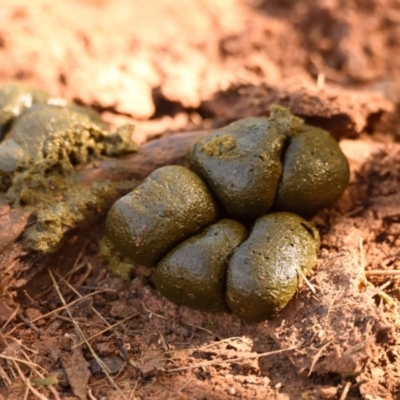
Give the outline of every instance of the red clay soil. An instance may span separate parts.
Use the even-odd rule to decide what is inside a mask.
[[[134,137],[141,145],[161,135],[217,127],[246,116],[268,115],[270,104],[283,104],[308,122],[328,129],[338,140],[350,163],[351,179],[348,189],[332,209],[322,211],[313,219],[323,238],[318,264],[309,280],[316,293],[304,284],[289,305],[272,321],[250,325],[229,314],[206,314],[178,306],[161,297],[152,284],[150,268],[138,268],[129,282],[109,272],[107,263],[99,257],[99,241],[104,234],[103,215],[91,228],[79,227],[66,235],[66,243],[58,253],[48,258],[29,253],[17,239],[28,219],[23,209],[12,210],[4,203],[0,208],[0,226],[6,227],[0,237],[14,243],[11,249],[0,243],[0,266],[3,279],[0,294],[0,399],[256,399],[400,399],[400,280],[400,133],[398,113],[400,97],[400,5],[396,0],[265,1],[247,0],[155,1],[129,0],[41,1],[0,0],[0,85],[16,79],[52,94],[96,108],[112,127],[128,121],[136,124]]]

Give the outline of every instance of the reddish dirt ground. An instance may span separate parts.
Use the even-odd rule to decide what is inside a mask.
[[[44,262],[40,255],[29,255],[29,268],[20,272],[16,266],[24,256],[19,243],[0,255],[2,282],[0,302],[0,399],[255,399],[400,399],[400,341],[399,337],[400,273],[400,134],[398,112],[400,97],[400,4],[394,0],[330,0],[306,1],[218,0],[134,1],[122,0],[50,1],[1,0],[0,5],[0,85],[16,79],[60,97],[96,108],[112,128],[126,122],[136,123],[134,138],[141,145],[163,134],[218,127],[245,116],[267,115],[270,104],[283,104],[310,123],[326,128],[337,138],[351,165],[350,187],[332,209],[321,212],[312,219],[321,232],[322,244],[318,264],[310,279],[316,294],[304,285],[288,306],[272,321],[250,325],[231,315],[203,313],[180,307],[159,296],[151,281],[151,269],[137,268],[131,281],[125,281],[109,272],[107,263],[98,258],[98,242],[104,233],[103,215],[95,225],[70,232],[62,249]],[[8,210],[0,208],[0,223]],[[69,304],[67,312],[61,299]]]

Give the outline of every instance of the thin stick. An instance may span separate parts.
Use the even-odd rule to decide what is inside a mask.
[[[365,275],[365,262],[364,253],[363,244],[363,240],[360,236],[359,240],[359,244],[360,258],[360,263],[361,269],[364,273]]]
[[[365,275],[368,276],[400,276],[400,270],[367,270],[369,271],[365,271]]]
[[[53,385],[48,385],[47,388],[51,391],[53,395],[56,400],[60,400],[60,398],[56,389]],[[36,374],[42,379],[45,379],[45,377],[39,370],[35,369]]]
[[[47,317],[51,315],[64,310],[88,298],[96,295],[102,293],[112,291],[110,292],[115,292],[111,290],[100,290],[93,292],[79,298],[71,302],[64,306],[62,306],[51,311],[45,314],[35,318],[29,322],[35,322],[39,320]]]
[[[205,328],[195,325],[182,321],[182,323],[186,325],[194,328],[205,332],[219,339],[220,339],[220,336],[209,330]]]
[[[15,317],[18,314],[19,310],[19,306],[20,308],[19,303],[16,308],[8,319],[2,327],[1,326],[0,332],[3,332],[4,330],[7,326]]]
[[[69,309],[57,283],[50,269],[48,269],[49,274],[53,282],[53,284],[60,299],[66,308],[66,311],[70,317],[75,328],[77,332],[83,340],[87,346],[92,355],[96,361],[102,369],[109,381],[112,385],[119,393],[123,399],[126,399],[125,395],[116,383],[112,378],[109,372],[108,368],[94,350],[90,344],[86,339],[78,323],[74,319],[70,310]]]
[[[328,345],[332,343],[332,341],[329,341],[321,347],[316,354],[312,361],[308,375],[309,377],[312,373],[316,363],[319,359],[323,351]]]
[[[37,368],[42,368],[41,366],[32,362],[30,362],[17,358],[0,354],[0,359],[4,359],[6,360],[15,362],[23,364],[28,366],[32,368],[34,366]]]
[[[54,385],[47,385],[48,389],[51,391],[54,396],[54,397],[56,400],[60,400],[60,398],[56,390],[53,386]],[[32,371],[34,371],[41,379],[45,379],[45,376],[37,369],[33,366],[31,370]],[[21,351],[25,358],[26,359],[30,361],[31,361],[29,357],[24,351],[22,348]],[[49,373],[43,368],[44,371],[46,371],[46,375],[49,375]],[[14,339],[15,341],[17,340],[15,339]]]
[[[104,324],[110,328],[111,325],[108,322],[98,310],[92,305],[90,305],[91,310],[104,322]],[[67,281],[60,275],[58,275],[61,280],[79,297],[82,297],[82,295]],[[120,338],[120,337],[117,332],[113,331],[114,335],[118,338]],[[92,268],[90,264],[88,263],[91,269]]]
[[[21,370],[17,362],[15,361],[13,361],[13,363],[19,374],[22,380],[27,386],[35,396],[41,400],[50,400],[45,396],[43,395],[32,386],[29,380],[30,379],[27,379]]]
[[[32,361],[24,350],[23,347],[28,348],[25,346],[21,346],[19,349],[23,356],[25,357],[26,361],[30,363],[29,366],[29,367],[39,375],[42,377],[44,377],[42,376],[40,371],[41,369],[45,374],[49,375],[49,372],[43,367],[38,364],[37,364]],[[16,338],[12,337],[13,341],[17,344],[20,345],[18,342],[18,340]],[[34,354],[36,357],[38,353],[34,353]],[[40,370],[37,367],[38,365],[40,369]],[[34,350],[28,349],[32,351]]]
[[[376,340],[372,337],[370,338],[365,340],[355,345],[347,350],[343,353],[343,356],[347,356],[348,355],[353,354],[359,351],[371,343],[375,341]]]
[[[286,349],[282,349],[274,351],[256,354],[240,357],[235,358],[227,360],[216,360],[191,366],[175,368],[165,370],[165,372],[171,372],[169,373],[175,372],[193,369],[226,363],[232,363],[249,359],[255,359],[276,354],[282,353],[288,351],[294,350],[299,348],[299,346],[293,346],[295,347],[290,347]]]
[[[349,381],[348,381],[345,386],[339,400],[345,400],[349,391],[351,386],[351,382]]]
[[[17,373],[15,372],[15,368],[13,368],[13,364],[9,364],[8,366],[13,380],[16,380],[18,377]]]
[[[33,324],[33,323],[24,317],[23,315],[19,314],[18,316],[23,322],[25,324],[39,335],[42,336],[44,335],[44,332]]]
[[[88,262],[83,265],[88,267],[84,273],[75,284],[76,287],[80,287],[81,286],[83,282],[85,282],[88,277],[90,274],[93,268],[91,264]],[[67,281],[67,276],[63,278],[65,279],[63,280]],[[71,275],[70,277],[69,275],[68,278],[73,276]],[[72,284],[71,287],[73,287]]]
[[[392,283],[392,282],[393,281],[389,280],[380,286],[379,287],[380,290],[383,290],[389,287]]]
[[[155,322],[154,321],[157,330],[160,337],[161,342],[164,348],[164,351],[167,353],[169,350],[170,349],[163,335]]]
[[[135,394],[136,390],[140,377],[140,375],[138,375],[138,378],[137,378],[134,386],[130,395],[129,400],[134,400],[135,398]]]
[[[223,339],[219,341],[215,341],[206,345],[204,345],[200,347],[198,347],[183,349],[170,350],[168,354],[172,354],[182,352],[191,352],[198,351],[212,347],[216,345],[223,344],[221,343],[232,341],[235,339],[241,339],[241,337],[232,337],[224,339]]]
[[[113,329],[114,327],[115,326],[111,326],[108,322],[98,310],[91,304],[90,307],[93,312],[101,319],[108,328],[105,330],[96,334],[96,335],[92,336],[92,338],[108,330],[112,330],[113,333],[120,342],[121,346],[120,350],[123,355],[124,359],[125,357],[123,349],[123,340],[120,336],[117,331]],[[59,278],[64,281],[64,282],[77,296],[82,298],[82,295],[66,280],[60,275],[59,274]],[[127,319],[132,318],[140,314],[138,313],[125,318]],[[114,325],[118,325],[125,321],[120,321]],[[88,263],[88,264],[91,270],[93,268],[92,267],[90,263]],[[125,359],[129,358],[127,354]],[[77,345],[73,347],[74,349]]]
[[[400,276],[400,270],[373,270],[365,271],[365,264],[364,255],[363,242],[361,237],[359,242],[360,250],[360,265],[362,269],[364,276],[364,283],[366,287],[370,286],[375,287],[372,283],[367,280],[367,276],[390,276],[395,277]],[[394,306],[395,302],[391,298],[390,296],[385,293],[381,288],[377,294],[389,305]]]
[[[0,364],[0,376],[7,387],[8,386],[12,384],[12,382],[9,377]]]
[[[145,311],[150,314],[158,317],[164,319],[166,319],[166,317],[159,314],[155,313],[148,309],[144,302],[142,300],[141,303]]]
[[[193,379],[188,379],[188,381],[177,391],[180,392],[192,381],[192,380]]]
[[[82,264],[78,266],[78,264],[79,264],[90,241],[90,239],[87,239],[83,245],[77,257],[71,270],[66,273],[65,278],[66,278],[71,275],[72,275],[79,270],[86,264],[84,263],[82,263]]]
[[[341,291],[338,290],[335,295],[329,307],[327,314],[325,318],[328,319],[329,316],[333,308],[333,306],[338,296]]]
[[[88,395],[90,400],[97,400],[96,397],[93,396],[91,388],[89,388],[88,391]]]
[[[303,279],[314,295],[315,293],[316,295],[316,290],[315,288],[307,278],[301,269],[302,268],[299,268],[297,269],[299,274]]]
[[[29,393],[30,393],[28,385],[26,385],[24,396],[24,399],[22,400],[27,400],[28,398]],[[29,380],[32,375],[32,369],[30,372]]]
[[[133,318],[140,314],[140,312],[136,312],[138,313],[133,314],[114,324],[109,326],[101,331],[100,331],[85,340],[89,341],[98,336],[127,321],[128,320]],[[85,343],[86,342],[82,341],[77,344],[76,344],[71,348],[73,349]]]

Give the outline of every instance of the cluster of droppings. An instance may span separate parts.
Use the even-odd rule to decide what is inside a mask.
[[[190,167],[200,175],[219,199],[230,216],[245,221],[251,221],[271,211],[288,211],[305,216],[309,216],[326,207],[331,206],[341,195],[349,182],[349,169],[348,162],[337,143],[326,131],[306,125],[298,118],[291,115],[288,110],[278,107],[273,107],[270,118],[247,118],[236,122],[209,135],[202,141],[194,145],[189,154]]]
[[[202,180],[193,172],[183,167],[177,166],[166,166],[156,170],[137,188],[117,201],[113,206],[108,214],[106,222],[108,237],[119,252],[124,256],[130,258],[135,262],[147,266],[153,266],[172,248],[187,238],[197,233],[214,222],[217,217],[217,210],[211,194]]]
[[[269,118],[247,118],[216,131],[194,145],[187,156],[193,172],[182,167],[163,167],[152,173],[138,188],[115,203],[107,217],[108,238],[116,249],[136,263],[157,267],[153,275],[153,280],[160,293],[174,302],[200,310],[213,312],[230,310],[244,320],[255,322],[271,318],[288,303],[295,293],[302,279],[315,265],[320,242],[318,231],[302,217],[311,215],[335,202],[347,186],[349,178],[348,162],[333,138],[325,131],[305,125],[303,121],[281,107],[274,107]]]

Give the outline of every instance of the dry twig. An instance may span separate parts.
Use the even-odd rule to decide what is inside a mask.
[[[383,276],[400,277],[400,270],[367,270],[369,271],[365,271],[365,275],[368,276]]]
[[[315,288],[308,279],[305,275],[301,269],[302,268],[299,268],[297,269],[299,274],[305,282],[312,292],[314,294],[316,294],[316,290]]]
[[[312,373],[315,366],[315,365],[319,359],[322,353],[327,346],[333,342],[331,341],[329,341],[323,345],[318,351],[312,361],[308,375],[309,376],[311,376]]]
[[[189,366],[167,369],[164,371],[170,373],[199,368],[202,367],[206,367],[214,365],[218,365],[226,363],[232,363],[241,361],[249,359],[255,359],[268,356],[285,352],[293,350],[299,349],[299,346],[294,346],[284,349],[282,349],[269,352],[254,354],[249,355],[225,360],[214,360],[207,362]]]
[[[78,334],[82,339],[85,343],[91,353],[93,357],[99,365],[109,381],[114,388],[118,391],[122,398],[122,399],[126,399],[125,395],[116,383],[111,376],[107,367],[101,359],[94,350],[90,344],[87,340],[80,327],[73,317],[71,311],[70,311],[57,283],[50,269],[48,271],[51,278],[56,291],[60,299],[66,308],[65,308],[71,319]]]
[[[139,315],[140,313],[138,312],[136,313],[131,315],[127,317],[120,321],[119,321],[112,325],[110,325],[106,328],[100,331],[86,339],[88,341],[89,341],[98,336],[106,332],[127,321],[128,320],[133,318]],[[72,346],[72,350],[73,349],[85,343],[86,342],[82,341]]]
[[[349,381],[348,381],[345,386],[339,400],[345,400],[347,397],[347,395],[349,391],[351,386],[351,382]]]
[[[217,334],[205,328],[195,325],[182,321],[183,324],[194,328],[205,332],[211,335],[212,336],[217,337],[215,338],[220,339],[220,336]]]

